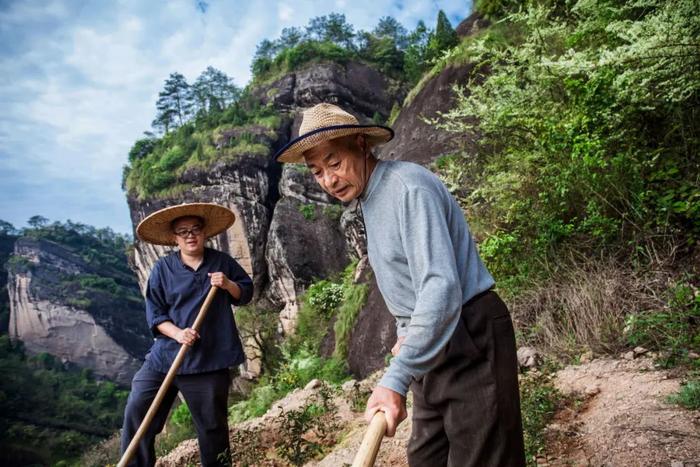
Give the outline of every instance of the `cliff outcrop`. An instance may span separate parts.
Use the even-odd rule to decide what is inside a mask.
[[[108,270],[97,270],[68,248],[48,240],[23,237],[16,241],[13,255],[8,262],[8,289],[11,309],[9,324],[9,337],[23,341],[26,351],[35,354],[45,352],[78,366],[91,369],[98,375],[126,384],[140,365],[140,360],[150,344],[150,336],[144,321],[143,305],[138,298],[138,290],[133,277]],[[111,291],[101,286],[107,283],[114,287]]]

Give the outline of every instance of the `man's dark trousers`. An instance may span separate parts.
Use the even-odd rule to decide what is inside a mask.
[[[507,308],[495,292],[488,291],[479,295],[463,306],[460,321],[452,337],[444,350],[436,367],[411,385],[413,396],[413,429],[408,448],[408,460],[411,467],[456,466],[525,466],[525,461],[517,373],[517,360],[513,327]]]
[[[179,390],[182,394],[192,415],[198,437],[202,466],[228,466],[229,444],[227,414],[227,400],[230,381],[228,368],[216,371],[196,374],[176,376],[149,427],[139,443],[139,447],[129,466],[148,467],[155,465],[156,458],[154,445],[155,437],[163,428],[172,405]],[[125,451],[157,393],[166,374],[151,370],[146,362],[132,379],[132,386],[125,410],[123,429],[121,439],[121,453]]]

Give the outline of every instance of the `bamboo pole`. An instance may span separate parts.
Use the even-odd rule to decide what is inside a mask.
[[[370,467],[374,466],[377,454],[386,430],[387,426],[386,418],[383,412],[376,412],[371,421],[356,455],[353,462],[352,467]]]
[[[190,347],[186,344],[182,344],[179,351],[172,364],[161,386],[138,429],[116,467],[125,467],[129,462],[138,448],[138,444],[148,428],[172,382],[176,375],[179,368],[183,361],[186,354]],[[191,328],[198,332],[207,313],[209,307],[218,289],[216,286],[212,286],[209,291]]]

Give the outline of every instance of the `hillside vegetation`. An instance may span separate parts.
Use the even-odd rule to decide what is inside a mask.
[[[3,377],[0,381],[0,462],[4,465],[53,465],[60,461],[75,461],[92,445],[112,435],[121,425],[123,410],[128,391],[109,381],[96,379],[89,370],[65,363],[46,353],[27,355],[21,341],[11,341],[5,328],[0,335],[0,367]],[[41,216],[32,216],[26,229],[16,229],[8,222],[0,221],[0,239],[5,245],[2,265],[11,274],[30,272],[42,285],[31,292],[55,303],[70,305],[86,310],[128,350],[140,358],[149,344],[143,310],[143,302],[133,273],[129,268],[126,255],[131,244],[129,238],[107,229],[99,229],[72,221],[51,223]],[[43,264],[35,265],[21,256],[7,254],[18,239],[45,243],[75,256],[76,261],[83,261],[90,272],[72,275],[60,273]]]

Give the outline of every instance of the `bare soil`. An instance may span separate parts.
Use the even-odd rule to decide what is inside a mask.
[[[546,430],[546,451],[536,462],[542,466],[643,466],[700,467],[700,412],[687,410],[668,403],[666,397],[678,391],[681,381],[679,377],[668,371],[656,368],[651,359],[643,357],[632,360],[620,359],[599,359],[580,365],[567,367],[556,374],[554,383],[570,402],[558,412]],[[361,413],[350,410],[350,395],[347,391],[336,398],[340,428],[337,445],[322,458],[305,464],[311,467],[334,467],[350,465],[363,437],[366,426]],[[296,391],[277,403],[265,416],[246,422],[245,427],[261,426],[266,433],[265,443],[274,444],[276,434],[274,421],[280,410],[291,410],[304,404],[316,389],[308,388]],[[394,438],[384,438],[375,466],[407,466],[406,449],[411,429],[409,406],[409,419],[402,424]],[[198,465],[197,443],[194,439],[182,443],[166,457],[159,459],[157,465],[162,467]],[[378,378],[377,374],[362,383],[365,388],[371,387]],[[258,465],[284,465],[278,461],[267,459]]]

